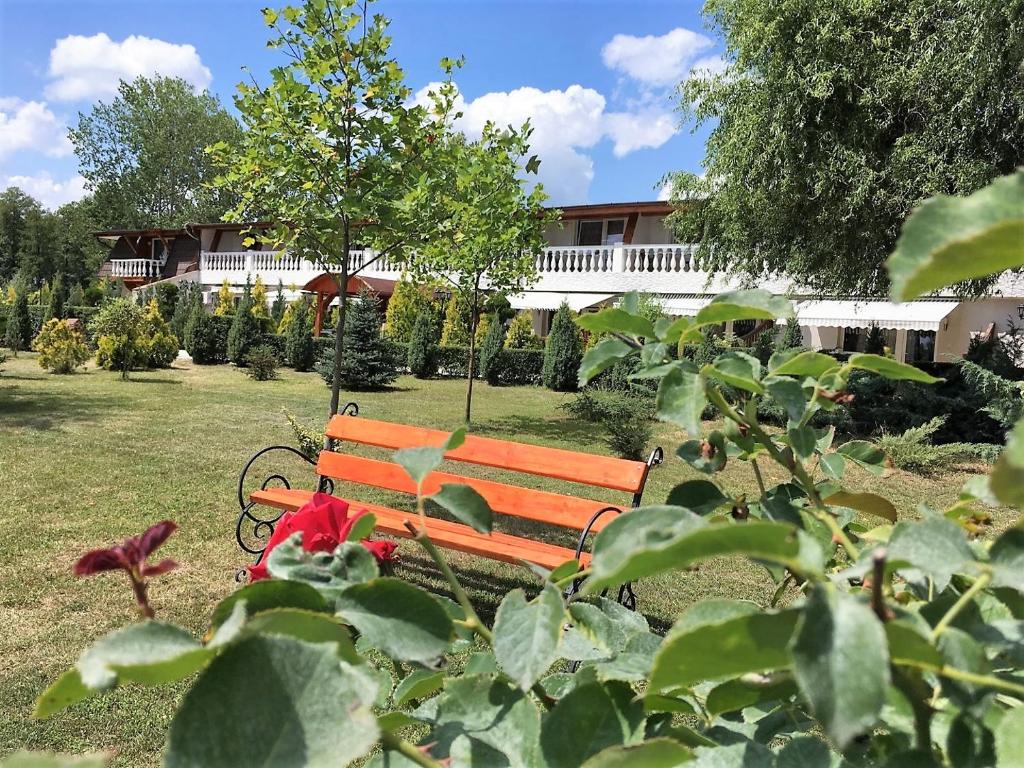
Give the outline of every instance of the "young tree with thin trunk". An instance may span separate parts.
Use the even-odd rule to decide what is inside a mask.
[[[432,219],[440,222],[426,246],[410,257],[412,272],[448,281],[454,290],[453,303],[460,297],[469,306],[470,318],[465,421],[470,423],[478,326],[486,292],[503,293],[521,291],[536,279],[535,259],[545,245],[544,228],[556,213],[543,209],[547,196],[539,183],[527,192],[524,176],[537,172],[540,163],[536,156],[528,156],[531,129],[528,123],[518,130],[511,128],[500,129],[488,122],[479,141],[469,141],[460,134],[447,134],[440,150],[444,172],[428,180],[424,186],[434,184],[421,197],[422,204],[432,209]]]
[[[440,62],[450,80],[433,93],[429,105],[414,103],[398,63],[391,55],[387,18],[368,14],[369,2],[352,0],[307,0],[279,11],[263,10],[264,22],[273,31],[269,46],[282,52],[284,63],[272,69],[269,84],[241,83],[236,103],[247,130],[236,147],[221,143],[210,148],[224,171],[217,183],[238,191],[242,200],[227,216],[241,222],[270,218],[276,225],[258,234],[266,247],[312,259],[335,278],[339,299],[335,339],[335,373],[332,386],[330,413],[338,412],[349,277],[379,259],[400,260],[407,249],[414,248],[431,222],[422,216],[431,209],[417,204],[416,191],[433,174],[436,138],[446,130],[456,92],[449,75],[458,62],[446,59]],[[350,268],[350,256],[357,247],[372,249],[373,258],[362,261],[358,269]]]

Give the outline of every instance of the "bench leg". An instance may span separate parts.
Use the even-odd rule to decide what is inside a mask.
[[[595,524],[605,513],[611,512],[622,514],[623,510],[613,506],[608,506],[594,513],[581,533],[575,553],[575,558],[579,559],[585,547],[586,540]],[[620,587],[618,598],[619,603],[631,610],[636,610],[637,599],[630,583]],[[567,589],[565,593],[566,599],[570,599],[578,592],[582,582],[581,580],[575,580]],[[607,590],[601,594],[607,594]]]

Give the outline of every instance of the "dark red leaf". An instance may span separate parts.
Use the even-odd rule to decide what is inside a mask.
[[[147,529],[139,538],[139,544],[143,560],[163,544],[170,535],[177,529],[177,525],[173,521],[165,520],[154,525]]]
[[[142,570],[142,575],[147,577],[160,575],[165,573],[178,567],[178,563],[171,559],[166,559],[154,565],[146,565]]]
[[[124,559],[120,547],[99,549],[87,552],[76,563],[73,571],[76,576],[88,576],[99,572],[122,569],[127,569],[128,565]]]

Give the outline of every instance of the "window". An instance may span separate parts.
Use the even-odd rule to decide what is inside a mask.
[[[913,363],[916,362],[932,362],[934,359],[936,335],[936,331],[929,331],[909,330],[907,333],[907,345],[905,362]]]
[[[733,322],[732,331],[735,336],[742,339],[750,334],[756,329],[757,321],[750,319],[741,319]]]
[[[625,219],[617,219],[607,221],[605,245],[615,245],[623,243],[625,224]]]
[[[584,246],[597,246],[602,245],[604,221],[580,221],[578,225],[577,245]]]
[[[857,328],[843,327],[842,351],[847,352],[860,352],[864,350],[864,338],[863,329]]]

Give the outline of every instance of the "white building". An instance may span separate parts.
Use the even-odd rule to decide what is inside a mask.
[[[564,301],[579,312],[611,305],[626,291],[638,290],[658,295],[668,315],[693,315],[718,292],[740,287],[740,281],[725,274],[712,274],[702,269],[692,245],[676,243],[664,222],[672,207],[658,201],[562,207],[559,224],[548,225],[548,247],[537,257],[537,280],[526,292],[508,297],[515,308],[532,310],[537,332],[545,336],[554,310]],[[1024,314],[1024,279],[1007,273],[986,298],[964,302],[949,293],[902,304],[845,296],[815,296],[784,279],[765,280],[760,286],[793,298],[806,344],[817,349],[855,351],[863,348],[868,329],[875,325],[885,331],[887,344],[898,358],[908,361],[950,361],[965,352],[972,336],[1003,332]],[[213,224],[192,226],[179,230],[103,231],[95,235],[112,249],[99,274],[124,280],[127,288],[138,288],[160,280],[199,282],[210,304],[225,279],[239,295],[247,279],[260,275],[272,295],[280,282],[288,299],[297,298],[304,286],[323,273],[314,263],[288,254],[243,247],[241,231],[257,225]],[[401,278],[401,267],[385,260],[372,261],[372,252],[355,252],[349,269],[370,280],[385,299],[391,294],[386,286]],[[726,329],[747,340],[764,328],[752,322]]]

